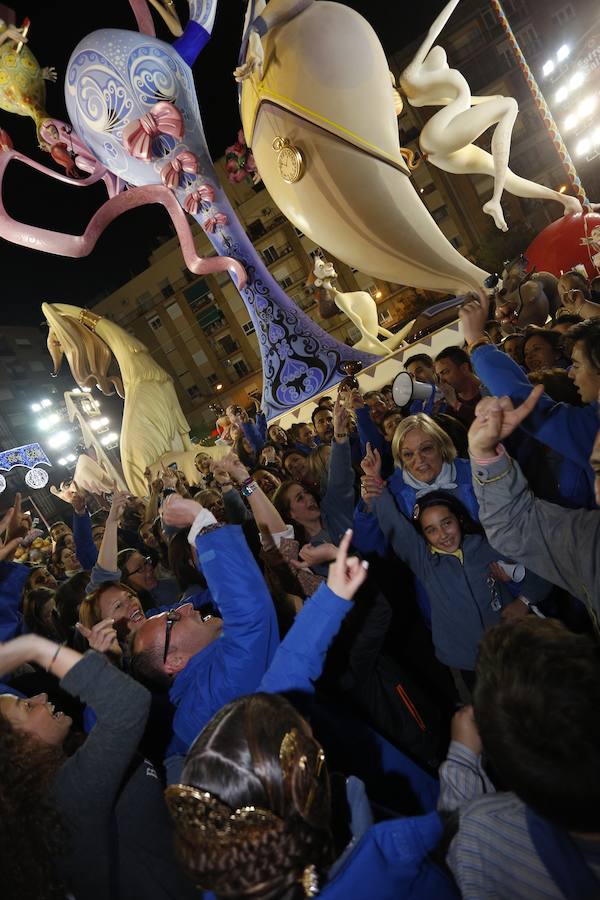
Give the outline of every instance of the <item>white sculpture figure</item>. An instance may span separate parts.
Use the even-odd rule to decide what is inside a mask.
[[[443,106],[442,110],[434,114],[421,131],[419,141],[422,152],[431,163],[452,174],[486,174],[494,177],[494,190],[491,198],[483,207],[483,211],[492,216],[498,228],[507,231],[500,200],[504,189],[519,197],[556,200],[563,205],[565,214],[582,212],[579,200],[517,176],[508,167],[512,131],[519,108],[514,98],[498,96],[490,97],[474,97],[465,78],[456,70],[449,67],[444,49],[434,44],[460,0],[450,0],[431,26],[425,39],[410,64],[400,75],[400,85],[412,107]],[[491,154],[471,143],[492,126],[495,126],[491,147]]]
[[[342,293],[331,282],[338,277],[333,264],[318,255],[315,259],[311,282],[317,290],[317,299],[321,316],[326,319],[341,311],[347,316],[361,333],[362,337],[354,346],[355,349],[382,356],[391,353],[403,341],[403,334],[394,334],[379,325],[377,305],[371,294],[366,291],[361,291]],[[380,333],[389,340],[383,342],[378,339]]]
[[[246,141],[251,148],[261,177],[276,205],[299,230],[332,256],[380,280],[419,288],[460,294],[482,285],[489,274],[462,256],[444,236],[415,189],[399,138],[397,115],[399,104],[390,81],[389,66],[379,39],[367,21],[349,6],[327,0],[272,0],[265,6],[262,0],[249,0],[240,66],[235,73],[240,82],[242,122]]]

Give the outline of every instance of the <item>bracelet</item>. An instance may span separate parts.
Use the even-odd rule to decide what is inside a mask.
[[[58,644],[55,652],[46,670],[49,674],[56,660],[61,649],[65,646],[67,642],[65,641],[60,644]]]
[[[334,434],[335,439],[339,438],[343,438],[347,437],[348,433],[346,432],[340,432]]]
[[[492,343],[488,337],[482,337],[468,344],[468,351],[470,355],[477,349],[481,346]]]
[[[240,487],[245,487],[253,482],[254,480],[253,476],[248,476],[244,481],[240,483]]]
[[[248,497],[257,490],[259,487],[257,483],[253,478],[248,481],[244,482],[240,490],[240,492],[244,497]]]

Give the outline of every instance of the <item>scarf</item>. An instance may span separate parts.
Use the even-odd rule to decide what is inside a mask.
[[[454,463],[444,462],[440,472],[436,478],[432,483],[428,483],[418,480],[405,469],[402,469],[403,482],[415,490],[417,499],[435,490],[444,490],[449,491],[457,488],[456,479],[456,469]]]

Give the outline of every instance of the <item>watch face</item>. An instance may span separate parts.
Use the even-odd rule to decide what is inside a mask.
[[[300,151],[292,147],[286,146],[281,149],[278,156],[278,164],[280,173],[284,181],[291,183],[295,183],[301,178],[303,171],[303,159]]]

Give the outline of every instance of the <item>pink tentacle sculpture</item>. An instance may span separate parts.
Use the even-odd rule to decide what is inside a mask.
[[[12,218],[5,209],[2,194],[2,186],[5,170],[12,160],[20,161],[60,181],[76,186],[93,183],[102,177],[101,172],[84,180],[75,180],[49,169],[14,150],[0,154],[0,237],[29,248],[75,258],[90,255],[98,239],[109,224],[128,210],[151,203],[158,203],[165,207],[177,232],[186,265],[190,270],[199,275],[228,271],[235,277],[240,288],[246,285],[247,278],[245,269],[239,262],[230,257],[218,256],[203,258],[197,255],[191,230],[185,214],[172,192],[162,185],[150,185],[130,188],[107,200],[93,216],[82,235],[71,235],[21,223]]]
[[[146,0],[129,0],[131,8],[134,14],[139,32],[154,37],[155,35],[155,28],[151,13],[148,7]]]

